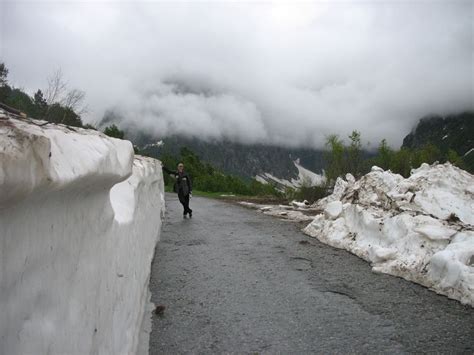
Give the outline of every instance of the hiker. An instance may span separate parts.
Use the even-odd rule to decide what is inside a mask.
[[[174,192],[177,192],[180,203],[182,204],[184,209],[183,214],[184,219],[188,213],[190,218],[192,215],[192,211],[189,207],[189,200],[192,195],[192,183],[190,177],[184,170],[184,164],[180,162],[177,166],[178,171],[173,171],[164,166],[163,165],[163,169],[166,173],[174,175],[176,180],[174,186]]]

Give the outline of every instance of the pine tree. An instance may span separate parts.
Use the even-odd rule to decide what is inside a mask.
[[[391,168],[393,162],[394,156],[394,152],[388,145],[386,139],[383,139],[380,144],[378,148],[378,153],[377,157],[375,161],[376,165],[382,168],[382,169],[387,170]]]
[[[0,64],[0,86],[2,87],[7,85],[7,80],[8,72],[9,72],[7,68],[3,62],[1,63]]]

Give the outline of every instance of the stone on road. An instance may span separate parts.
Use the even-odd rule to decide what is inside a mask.
[[[157,246],[150,284],[153,303],[166,306],[162,316],[153,315],[153,328],[150,337],[150,354],[205,353],[293,353],[474,353],[474,309],[434,293],[416,284],[391,276],[373,273],[366,262],[344,251],[332,248],[304,235],[295,224],[264,215],[226,202],[202,198],[193,198],[190,205],[194,210],[194,219],[184,219],[176,195],[166,194],[167,209],[161,242]]]

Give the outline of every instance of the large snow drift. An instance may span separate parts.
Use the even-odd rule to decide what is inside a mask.
[[[332,246],[345,249],[370,262],[374,271],[386,273],[402,277],[424,285],[439,293],[474,306],[474,176],[447,163],[431,166],[425,164],[413,171],[411,176],[406,179],[399,175],[374,167],[372,171],[357,181],[349,174],[345,180],[338,179],[333,194],[318,202],[316,208],[320,208],[325,212],[317,216],[305,229],[305,232]]]
[[[111,138],[93,130],[71,129],[38,121],[7,119],[0,113],[0,354],[84,354],[88,353],[113,354],[135,353],[147,296],[151,262],[160,231],[164,205],[163,183],[160,161],[135,156],[130,142]]]

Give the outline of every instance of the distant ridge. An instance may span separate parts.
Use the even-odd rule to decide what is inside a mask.
[[[137,145],[144,148],[145,153],[158,158],[165,154],[178,155],[181,147],[187,147],[197,154],[200,158],[227,173],[247,178],[251,178],[268,173],[278,178],[287,180],[298,179],[299,171],[293,162],[298,159],[301,166],[315,173],[322,173],[324,166],[324,154],[322,150],[282,147],[256,144],[248,145],[226,141],[206,141],[195,138],[190,138],[179,136],[166,137],[158,139],[138,135],[133,141]],[[150,145],[160,140],[162,141],[162,145]]]
[[[442,153],[446,153],[450,149],[454,150],[458,155],[462,157],[470,172],[474,173],[474,112],[463,112],[463,113],[444,116],[437,115],[433,115],[422,118],[414,128],[411,133],[404,138],[402,147],[414,149],[415,148],[420,148],[429,143],[438,147]]]

